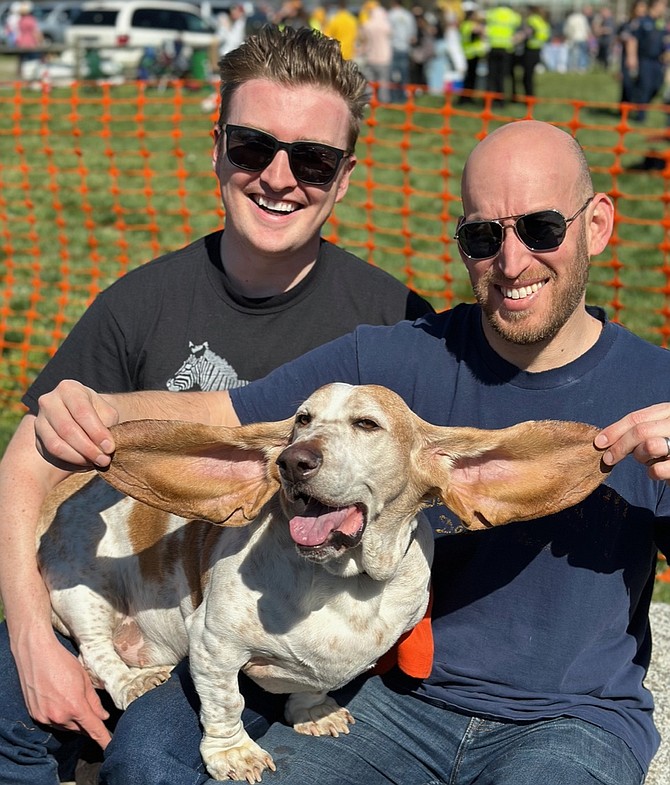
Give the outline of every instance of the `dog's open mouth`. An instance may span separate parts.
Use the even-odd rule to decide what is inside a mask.
[[[295,543],[299,546],[307,548],[318,548],[324,546],[339,548],[349,548],[358,544],[365,528],[366,518],[364,505],[358,504],[342,507],[330,507],[311,497],[300,497],[292,501],[291,506],[294,513],[290,520],[290,534]]]

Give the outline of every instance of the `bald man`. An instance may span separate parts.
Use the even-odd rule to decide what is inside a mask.
[[[120,420],[151,416],[233,424],[285,418],[314,390],[326,382],[374,383],[393,388],[422,418],[439,425],[503,428],[525,420],[560,419],[587,422],[602,428],[595,442],[611,471],[603,485],[580,504],[547,518],[465,535],[455,513],[438,505],[427,510],[435,531],[432,625],[435,646],[432,673],[421,681],[396,671],[363,677],[335,696],[357,719],[348,737],[304,739],[287,726],[275,723],[259,742],[274,758],[278,770],[267,777],[272,783],[381,784],[566,785],[640,785],[658,745],[652,697],[643,685],[651,649],[648,615],[657,550],[670,527],[670,354],[609,321],[603,309],[585,302],[590,259],[607,248],[615,214],[609,196],[594,192],[587,161],[578,143],[561,129],[536,121],[522,121],[499,128],[475,147],[462,173],[462,215],[455,235],[477,302],[390,327],[363,327],[276,370],[265,379],[229,393],[102,395],[69,381],[42,399],[36,426],[42,452],[72,468],[108,464],[114,444],[107,426]],[[192,687],[184,676],[177,685],[149,693],[127,710],[108,749],[107,769],[127,785],[155,782],[150,772],[171,766],[175,776],[159,782],[208,783],[197,752],[200,733]]]

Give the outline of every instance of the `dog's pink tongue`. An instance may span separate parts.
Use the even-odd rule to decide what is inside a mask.
[[[363,522],[362,513],[356,506],[341,508],[330,508],[316,502],[310,502],[304,514],[293,517],[290,521],[290,531],[292,539],[299,545],[310,546],[317,546],[323,544],[331,533],[336,530],[352,536],[359,530]]]

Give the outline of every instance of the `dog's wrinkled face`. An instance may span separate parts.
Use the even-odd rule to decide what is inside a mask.
[[[302,556],[323,565],[338,558],[343,563],[326,567],[337,574],[366,571],[370,549],[384,552],[386,561],[403,552],[411,535],[411,523],[419,501],[417,493],[410,488],[413,499],[410,504],[402,504],[398,515],[398,501],[407,492],[411,473],[410,466],[413,415],[393,394],[380,388],[335,384],[316,392],[297,410],[291,443],[277,458],[283,492],[282,499],[289,522],[291,536]],[[385,525],[388,504],[393,504],[393,525]]]

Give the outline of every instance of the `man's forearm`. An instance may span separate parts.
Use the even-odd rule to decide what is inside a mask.
[[[140,391],[136,392],[101,396],[119,412],[119,422],[144,419],[154,419],[177,420],[215,425],[236,426],[240,424],[232,406],[228,393],[223,391],[199,392]]]
[[[101,394],[74,380],[63,380],[50,392],[39,398],[39,410],[35,423],[35,438],[41,455],[55,466],[72,471],[77,471],[94,467],[103,468],[109,465],[114,449],[114,440],[110,428],[119,422],[144,419],[166,419],[217,425],[236,426],[240,424],[232,406],[228,393],[222,391],[189,393],[179,392],[146,391],[120,394]]]
[[[50,629],[50,608],[48,595],[37,566],[36,549],[36,530],[43,501],[48,493],[66,474],[45,463],[34,448],[33,424],[34,418],[28,414],[22,421],[8,446],[0,466],[0,507],[3,511],[0,521],[0,588],[6,620],[11,633],[28,623],[32,626],[34,631]]]

